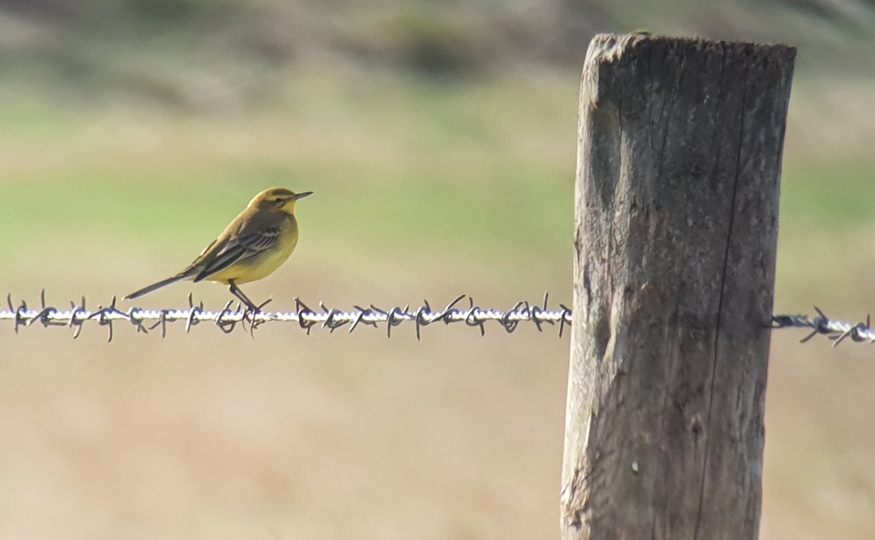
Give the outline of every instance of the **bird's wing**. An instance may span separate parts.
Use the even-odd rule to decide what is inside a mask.
[[[274,219],[253,219],[244,225],[238,233],[234,235],[206,261],[193,281],[198,282],[235,264],[246,260],[273,247],[278,241],[281,230],[281,222]]]
[[[220,236],[203,249],[201,253],[182,271],[176,275],[185,278],[197,276],[203,268],[204,262],[209,260],[213,256],[213,252],[221,250],[227,240]]]

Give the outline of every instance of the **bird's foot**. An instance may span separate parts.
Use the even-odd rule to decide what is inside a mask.
[[[247,305],[242,321],[248,320],[250,324],[250,335],[254,338],[254,330],[269,319],[265,317],[259,317],[262,313],[262,308],[271,302],[273,298],[270,298],[258,305],[252,304]]]

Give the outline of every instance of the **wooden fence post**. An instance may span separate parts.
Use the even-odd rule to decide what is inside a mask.
[[[589,46],[582,78],[579,107],[578,160],[575,201],[574,307],[561,502],[561,526],[563,540],[657,539],[754,540],[759,528],[764,431],[763,418],[774,282],[781,158],[795,51],[794,47],[631,35],[597,35]]]

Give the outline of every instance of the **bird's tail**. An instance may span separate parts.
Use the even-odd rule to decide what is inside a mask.
[[[189,277],[184,272],[163,280],[138,290],[125,296],[124,299],[129,300],[137,298],[158,289]]]

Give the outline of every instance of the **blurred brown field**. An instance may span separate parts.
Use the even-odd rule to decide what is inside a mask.
[[[875,305],[875,199],[868,197],[875,168],[875,18],[871,1],[731,3],[710,9],[682,0],[639,9],[624,3],[517,2],[502,7],[489,2],[352,2],[50,0],[2,1],[0,6],[0,289],[33,304],[44,287],[50,303],[61,306],[85,293],[92,305],[123,295],[186,264],[259,190],[275,185],[317,192],[300,204],[301,242],[291,261],[274,275],[245,289],[252,298],[273,298],[272,308],[293,309],[296,295],[311,305],[444,303],[465,292],[481,305],[504,308],[550,291],[553,304],[570,300],[572,203],[578,74],[591,32],[633,30],[792,42],[800,47],[785,151],[776,312],[811,312],[814,304],[836,318],[859,320]],[[411,328],[328,332],[275,324],[226,336],[207,324],[186,331],[176,323],[165,340],[119,325],[110,345],[103,329],[89,325],[74,342],[66,329],[0,327],[0,539],[112,539],[319,538],[482,540],[557,538],[568,340],[525,326],[508,336],[501,328],[428,327],[418,342]],[[773,335],[768,396],[762,539],[875,539],[875,355],[870,345],[848,343],[834,349],[825,338],[799,345],[804,332],[784,331]],[[180,284],[140,299],[143,307],[185,306],[189,292],[215,309],[229,298],[221,286]]]

